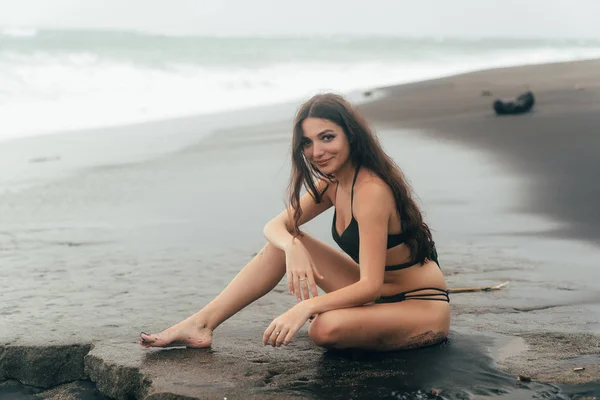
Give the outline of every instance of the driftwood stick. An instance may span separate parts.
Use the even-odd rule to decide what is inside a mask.
[[[452,288],[448,289],[449,294],[450,293],[456,293],[471,292],[492,291],[499,290],[506,286],[509,282],[507,280],[506,282],[493,286],[472,287],[460,288]]]

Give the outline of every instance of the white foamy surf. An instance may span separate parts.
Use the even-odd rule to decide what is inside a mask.
[[[422,80],[485,68],[600,57],[600,41],[485,39],[480,40],[384,37],[174,37],[125,32],[91,31],[59,31],[24,29],[5,29],[0,35],[0,139],[42,134],[75,129],[109,126],[189,115],[205,114],[297,99],[325,90],[345,92],[377,86]]]

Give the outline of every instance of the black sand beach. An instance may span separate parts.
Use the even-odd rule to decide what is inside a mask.
[[[295,104],[221,115],[0,142],[0,265],[3,277],[0,283],[0,382],[0,399],[22,390],[22,398],[52,398],[35,393],[73,381],[93,381],[98,389],[78,383],[88,395],[121,399],[226,398],[397,399],[427,398],[464,399],[594,398],[600,396],[600,283],[597,200],[600,188],[597,183],[600,110],[600,61],[592,61],[483,71],[444,79],[375,90],[375,100],[361,106],[376,127],[385,146],[403,168],[419,196],[439,249],[441,264],[451,287],[479,286],[511,281],[505,290],[452,295],[453,325],[450,340],[442,346],[384,355],[325,352],[310,343],[304,327],[290,346],[279,350],[261,346],[260,339],[266,324],[294,303],[283,285],[218,328],[212,350],[143,350],[135,342],[140,331],[160,331],[205,305],[263,245],[262,225],[282,208],[288,175],[290,128]],[[495,117],[490,106],[494,96],[515,96],[527,86],[538,96],[534,112],[523,116]],[[308,225],[309,232],[329,242],[330,213]]]

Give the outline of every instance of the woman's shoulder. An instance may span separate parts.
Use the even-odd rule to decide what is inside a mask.
[[[387,183],[378,175],[374,172],[370,170],[365,168],[361,168],[357,177],[355,185],[355,190],[363,191],[372,192],[372,191],[379,192],[379,191],[392,193],[391,189]]]
[[[357,178],[354,190],[355,203],[360,206],[361,204],[387,208],[391,210],[395,208],[395,202],[392,190],[386,182],[374,172],[366,169],[361,169]]]

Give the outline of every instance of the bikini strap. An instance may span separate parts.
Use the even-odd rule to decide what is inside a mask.
[[[353,211],[353,205],[354,189],[355,183],[357,179],[358,174],[360,167],[361,166],[357,166],[353,180],[351,188],[351,212],[352,218],[354,218]]]
[[[431,287],[423,287],[425,288],[421,288],[404,292],[402,293],[408,294],[426,290],[429,290],[441,292],[441,293],[446,294],[448,293],[448,291],[443,289]]]
[[[437,288],[428,287],[424,288],[421,288],[405,292],[403,292],[405,299],[424,300],[434,300],[445,301],[450,302],[449,293],[447,290]],[[426,293],[420,294],[414,293],[417,292],[423,291],[426,290],[430,290],[440,292],[438,293]]]

